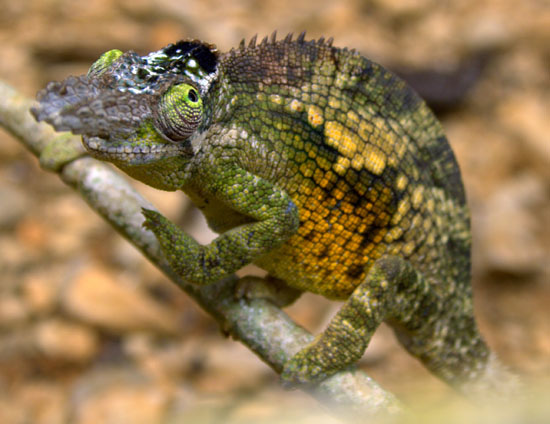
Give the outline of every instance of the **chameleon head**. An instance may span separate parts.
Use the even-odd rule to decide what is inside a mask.
[[[181,41],[142,57],[133,52],[109,51],[103,54],[90,68],[87,75],[70,77],[63,81],[51,83],[36,96],[39,103],[32,111],[36,118],[48,122],[57,130],[82,134],[85,147],[93,157],[112,162],[129,174],[150,184],[156,168],[174,167],[174,172],[181,172],[192,153],[192,139],[200,133],[207,120],[202,100],[217,75],[218,56],[214,47],[197,41]],[[164,189],[177,189],[167,182]],[[181,185],[181,181],[174,181],[174,185]]]

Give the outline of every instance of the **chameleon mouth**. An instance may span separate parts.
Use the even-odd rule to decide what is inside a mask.
[[[90,155],[98,159],[105,160],[111,162],[121,162],[135,165],[148,163],[171,157],[182,155],[183,151],[181,145],[168,143],[164,144],[157,143],[145,144],[135,144],[129,141],[125,143],[115,145],[111,142],[102,138],[83,136],[83,144]]]

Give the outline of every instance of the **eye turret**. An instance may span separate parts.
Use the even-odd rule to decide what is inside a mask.
[[[174,141],[179,141],[184,140],[193,134],[200,124],[202,120],[203,112],[203,107],[202,100],[198,91],[194,86],[183,83],[170,87],[162,96],[156,108],[154,115],[156,128],[168,139]]]

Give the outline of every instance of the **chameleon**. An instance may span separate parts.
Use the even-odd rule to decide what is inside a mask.
[[[219,234],[210,244],[201,245],[157,211],[143,209],[145,227],[154,233],[170,266],[183,279],[197,285],[209,285],[253,262],[268,272],[267,278],[252,283],[248,289],[252,294],[256,284],[290,294],[279,302],[284,307],[306,291],[345,302],[322,333],[285,363],[281,379],[289,384],[315,384],[360,360],[376,328],[384,321],[392,327],[400,343],[435,375],[465,393],[479,387],[499,391],[509,374],[481,337],[474,316],[470,267],[471,245],[470,218],[459,167],[441,125],[422,99],[400,78],[352,49],[334,47],[332,39],[305,40],[305,34],[277,39],[275,34],[258,42],[256,36],[223,54],[214,45],[195,39],[183,40],[143,56],[131,51],[109,50],[93,63],[87,74],[51,83],[38,93],[33,113],[37,120],[49,122],[56,130],[81,134],[84,146],[91,157],[110,162],[130,176],[160,190],[183,190],[203,213],[210,227]]]

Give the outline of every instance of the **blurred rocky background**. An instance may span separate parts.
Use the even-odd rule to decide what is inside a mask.
[[[84,72],[100,53],[113,48],[147,53],[182,38],[197,38],[215,43],[222,52],[255,34],[268,35],[276,28],[281,36],[306,30],[309,38],[334,36],[336,45],[353,47],[410,80],[438,111],[462,169],[473,217],[476,310],[485,337],[506,363],[536,386],[550,383],[550,6],[544,0],[465,0],[446,2],[435,0],[312,0],[298,2],[287,0],[87,0],[0,0],[0,77],[31,97],[49,81]],[[275,374],[239,343],[224,338],[214,322],[95,214],[55,176],[40,170],[35,159],[5,132],[0,132],[0,424],[52,423],[299,422],[336,422],[305,394],[280,390]],[[385,387],[414,404],[418,396],[436,403],[451,393],[399,347],[387,327],[380,328],[360,365]],[[178,221],[201,242],[213,237],[183,194],[161,192],[136,184],[141,192],[171,218]],[[319,331],[338,306],[317,296],[305,295],[288,312],[309,330]]]

